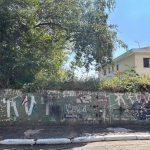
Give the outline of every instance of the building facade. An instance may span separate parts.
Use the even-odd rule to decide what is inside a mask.
[[[134,67],[136,72],[140,75],[150,75],[150,46],[146,46],[148,47],[139,48],[135,49],[135,48],[130,50],[119,56],[113,60],[114,64],[111,66],[106,67],[106,68],[101,70],[100,74],[100,78],[104,78],[104,77],[108,78],[112,78],[116,73],[122,73],[130,67]]]

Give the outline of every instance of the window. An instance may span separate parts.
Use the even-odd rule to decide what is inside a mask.
[[[143,64],[144,68],[150,68],[150,58],[143,58]]]
[[[116,68],[117,72],[119,69],[119,65],[117,63]]]

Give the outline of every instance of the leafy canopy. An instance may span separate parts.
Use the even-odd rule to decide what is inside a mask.
[[[33,82],[35,79],[44,77],[49,79],[60,78],[61,73],[60,72],[64,63],[67,59],[68,50],[75,53],[75,60],[72,64],[72,67],[78,66],[80,67],[84,66],[88,70],[90,65],[94,65],[96,70],[104,66],[112,61],[112,55],[117,44],[126,47],[126,45],[121,41],[117,39],[117,32],[116,25],[108,25],[107,21],[109,14],[115,7],[115,0],[44,0],[0,0],[0,71],[0,87],[15,85],[17,87],[22,85],[27,82]]]

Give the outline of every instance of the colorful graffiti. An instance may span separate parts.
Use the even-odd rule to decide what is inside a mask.
[[[52,122],[50,123],[57,122],[78,122],[80,123],[82,119],[87,120],[87,118],[91,118],[90,122],[102,119],[102,115],[104,111],[102,107],[103,104],[104,106],[107,102],[108,104],[108,98],[106,101],[106,96],[100,94],[99,97],[99,103],[96,97],[97,93],[98,92],[74,91],[49,91],[51,90],[45,91],[37,91],[37,93],[32,93],[34,94],[28,93],[23,93],[19,91],[4,90],[0,92],[2,98],[0,102],[1,109],[3,112],[0,119],[0,122],[3,120],[3,121],[8,120],[10,121],[19,123],[20,122],[37,122],[43,124],[43,122],[45,123]],[[101,98],[103,98],[103,102],[101,104]],[[86,121],[83,122],[86,123]],[[87,124],[89,124],[88,121]]]
[[[31,98],[30,102],[30,106],[29,108],[29,103],[28,96],[26,95],[22,103],[20,104],[25,106],[25,111],[27,115],[31,115],[32,113],[33,108],[36,103],[35,98],[32,94],[31,97],[29,98]]]
[[[150,94],[148,93],[116,93],[110,96],[111,101],[109,105],[111,113],[110,114],[111,122],[113,122],[117,120],[121,121],[125,121],[125,122],[129,121],[131,123],[132,121],[132,123],[136,121],[145,122],[143,123],[148,122],[150,121]]]
[[[41,124],[39,125],[62,123],[70,123],[75,124],[73,123],[86,124],[100,124],[109,123],[113,124],[117,123],[130,123],[143,122],[150,123],[150,93],[111,93],[101,92],[79,91],[50,91],[52,90],[44,91],[42,90],[35,93],[23,93],[18,90],[1,90],[0,93],[0,125],[3,125],[9,122],[14,123],[21,124]]]
[[[137,99],[133,104],[131,108],[132,110],[131,112],[133,117],[138,120],[141,121],[148,121],[146,120],[150,119],[150,95],[148,94],[144,96],[142,95],[136,96]]]

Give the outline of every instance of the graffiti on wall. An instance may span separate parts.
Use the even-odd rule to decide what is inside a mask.
[[[80,105],[73,106],[69,104],[67,104],[63,107],[65,107],[65,112],[70,113],[86,113],[87,111],[87,106],[85,105],[82,106]]]
[[[148,94],[144,95],[136,95],[136,100],[133,104],[131,108],[132,110],[131,112],[133,117],[138,120],[141,121],[145,121],[149,119],[150,119],[150,95]]]
[[[109,98],[110,97],[105,94],[107,93],[102,93],[104,94],[98,95],[96,96],[97,100],[97,102],[99,102],[103,103],[104,106],[108,105]]]
[[[130,120],[135,121],[146,122],[150,120],[150,94],[148,93],[116,93],[111,96],[110,110],[111,111],[110,115],[113,120],[121,120],[128,121]]]
[[[12,99],[8,99],[4,98],[2,100],[3,104],[6,104],[7,110],[7,117],[10,118],[10,114],[11,108],[12,108],[16,117],[19,117],[18,108],[17,110],[16,102],[15,98],[17,98],[18,97],[14,97]],[[36,104],[34,96],[31,96],[31,100],[29,101],[27,96],[26,95],[21,103],[21,105],[24,105],[26,114],[29,115],[31,115],[35,104]],[[30,106],[29,104],[30,101]]]
[[[78,95],[76,99],[76,103],[91,103],[91,100],[92,96],[90,95],[85,95],[81,94],[79,95]]]
[[[27,122],[43,123],[70,123],[91,124],[112,123],[117,120],[120,124],[120,121],[131,122],[129,121],[138,122],[136,121],[145,122],[150,122],[150,93],[107,93],[104,92],[74,91],[41,91],[33,94],[29,93],[23,93],[17,90],[12,90],[14,91],[8,90],[4,90],[0,92],[0,122],[2,121],[22,122],[29,121]]]
[[[47,122],[49,121],[52,122],[66,122],[64,121],[71,122],[76,122],[76,121],[82,124],[99,124],[102,122],[102,118],[105,118],[104,112],[104,105],[106,106],[108,103],[108,98],[105,93],[99,94],[97,97],[97,92],[93,92],[79,91],[80,92],[72,91],[62,91],[64,92],[56,91],[49,91],[51,90],[37,92],[37,95],[31,94],[30,93],[26,94],[17,91],[15,94],[15,91],[7,90],[6,93],[4,91],[3,93],[1,101],[0,106],[2,105],[2,110],[6,108],[6,112],[4,110],[4,114],[6,113],[6,117],[5,115],[1,116],[6,119],[9,118],[9,121],[18,122],[19,122],[19,118],[20,119],[24,120],[33,122],[32,121],[36,117],[38,122],[41,122],[45,120],[44,118],[47,118]],[[48,116],[48,118],[43,116],[43,115]]]
[[[25,107],[25,111],[27,115],[31,115],[35,104],[36,104],[35,97],[32,95],[31,94],[30,107],[29,106],[29,102],[27,94],[24,98],[24,99],[21,104],[22,105],[26,106]]]

